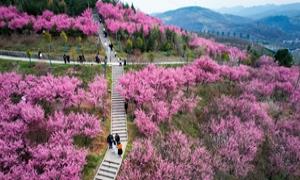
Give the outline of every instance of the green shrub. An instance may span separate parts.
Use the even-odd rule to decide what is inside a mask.
[[[279,49],[276,53],[274,57],[276,62],[278,62],[280,66],[291,67],[293,64],[293,57],[289,51],[288,49]]]

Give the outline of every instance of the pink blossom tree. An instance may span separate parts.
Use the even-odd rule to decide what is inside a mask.
[[[71,112],[68,114],[63,113],[70,107],[77,105],[78,91],[93,94],[97,92],[86,92],[81,87],[81,82],[77,78],[63,77],[55,77],[51,75],[38,77],[30,75],[24,77],[15,73],[4,73],[0,75],[0,99],[2,103],[0,105],[0,150],[1,158],[0,179],[12,179],[16,177],[23,179],[80,179],[82,170],[85,163],[87,152],[84,148],[75,147],[73,140],[74,136],[84,136],[90,138],[96,137],[101,131],[99,120],[93,115],[86,113],[75,113]],[[106,81],[97,76],[95,80],[89,87],[93,90],[102,91],[83,100],[97,102],[102,99],[106,91]],[[53,112],[47,113],[45,107],[41,106],[39,102],[40,99],[44,99],[49,106],[56,106],[61,103],[65,105],[61,108],[54,109]]]
[[[211,157],[209,153],[205,148],[200,146],[194,150],[191,148],[191,144],[189,144],[187,137],[180,132],[171,132],[167,137],[154,140],[145,140],[141,139],[134,142],[133,149],[129,154],[122,166],[118,179],[188,179],[197,178],[201,177],[202,179],[209,180],[213,179],[213,169],[211,163]],[[159,144],[155,146],[153,144]],[[152,142],[155,141],[156,143]]]

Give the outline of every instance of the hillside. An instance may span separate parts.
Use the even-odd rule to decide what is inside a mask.
[[[42,14],[32,15],[16,6],[0,6],[0,38],[3,44],[11,39],[25,39],[11,42],[8,47],[13,50],[26,46],[26,58],[16,58],[12,56],[0,56],[0,168],[0,179],[41,180],[53,179],[62,180],[157,180],[255,180],[300,180],[300,67],[294,65],[289,51],[285,48],[277,52],[274,57],[266,55],[265,51],[257,49],[255,43],[247,43],[242,39],[236,39],[237,32],[252,33],[262,38],[285,35],[285,28],[297,29],[297,24],[286,16],[274,16],[255,21],[235,15],[224,15],[204,8],[190,7],[179,9],[167,14],[164,18],[174,22],[173,13],[181,24],[187,20],[200,25],[204,30],[218,32],[220,38],[226,39],[225,30],[229,29],[234,36],[234,43],[223,43],[206,34],[203,36],[166,23],[118,0],[98,0],[94,9],[87,8],[81,15],[74,16],[43,9]],[[64,57],[64,61],[47,59],[39,53],[38,59],[32,57],[31,49],[50,53],[56,49],[55,53]],[[84,63],[84,54],[89,52],[95,55],[96,63],[88,62]],[[166,61],[170,57],[178,57],[181,61]],[[101,50],[105,57],[101,63],[99,57]],[[71,56],[71,62],[65,59],[66,54]],[[75,60],[79,54],[79,63]],[[141,60],[146,55],[147,61]]]
[[[235,33],[238,37],[241,33],[245,36],[250,35],[252,39],[262,40],[267,41],[281,41],[285,39],[292,39],[298,37],[300,32],[299,30],[300,26],[298,21],[299,17],[277,16],[272,16],[257,20],[253,20],[249,18],[234,15],[224,14],[219,13],[205,8],[199,7],[186,7],[158,14],[156,14],[156,17],[161,18],[165,23],[170,24],[176,25],[191,31],[198,32],[209,31],[214,32],[218,31],[220,35],[221,34],[231,34]]]
[[[155,16],[161,18],[165,23],[170,24],[176,25],[189,30],[193,31],[197,31],[206,29],[210,30],[214,29],[218,29],[220,31],[227,31],[230,27],[235,26],[237,26],[249,23],[251,21],[250,19],[232,15],[224,15],[205,8],[199,7],[184,7],[186,8],[182,8],[170,11],[164,12],[166,13],[155,14]]]
[[[299,8],[300,10],[300,3],[294,3],[292,4],[286,4],[280,5],[268,4],[259,6],[247,7],[240,6],[229,8],[223,8],[216,10],[219,12],[229,14],[237,15],[249,18],[256,19],[264,18],[270,16],[277,16],[282,15],[291,17],[299,15],[300,13]]]
[[[298,25],[291,21],[293,20],[286,16],[270,16],[265,18],[264,18],[257,21],[259,23],[261,23],[270,27],[278,28],[279,29],[287,33],[300,32],[300,27],[299,23]]]

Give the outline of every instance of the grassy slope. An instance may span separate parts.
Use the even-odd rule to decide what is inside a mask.
[[[180,61],[184,61],[185,59],[175,53],[174,50],[166,51],[160,51],[146,52],[142,53],[138,51],[140,53],[134,54],[136,53],[131,54],[127,54],[124,50],[125,48],[124,41],[119,47],[119,45],[114,38],[110,37],[110,39],[114,46],[118,55],[121,59],[127,59],[129,63],[130,62],[151,62],[150,54],[152,54],[154,59],[153,58],[153,62]]]
[[[49,49],[49,44],[44,40],[43,35],[35,34],[26,35],[18,34],[12,34],[11,36],[5,35],[0,35],[0,49],[5,50],[22,51],[26,52],[28,50],[32,51],[33,54],[37,54],[39,50],[40,51],[47,54]],[[62,57],[64,53],[69,53],[72,48],[77,51],[79,44],[83,52],[87,61],[94,61],[94,58],[98,50],[102,53],[100,53],[104,58],[104,52],[102,47],[96,48],[97,41],[97,37],[93,36],[84,38],[82,38],[80,44],[77,39],[73,37],[68,37],[68,42],[66,47],[62,39],[58,36],[59,37],[52,37],[52,41],[50,55],[53,57]]]
[[[43,75],[50,73],[56,76],[66,75],[73,76],[80,78],[83,82],[85,86],[98,74],[104,74],[104,70],[102,66],[90,66],[68,65],[61,65],[53,64],[51,68],[49,64],[43,63],[31,63],[26,62],[14,61],[0,59],[0,72],[11,72],[13,71],[22,74],[33,74],[38,76]],[[89,153],[87,157],[87,163],[83,170],[83,179],[86,180],[93,179],[94,175],[96,171],[97,167],[102,160],[105,154],[106,148],[106,138],[109,132],[110,126],[110,119],[106,119],[105,121],[100,121],[103,133],[95,139],[91,140],[88,144],[84,143],[82,139],[75,139],[75,144],[81,146],[87,146],[89,149]],[[111,68],[108,68],[106,75],[110,88],[111,82]],[[90,110],[99,117],[101,112],[94,110]],[[109,114],[111,112],[106,112]]]

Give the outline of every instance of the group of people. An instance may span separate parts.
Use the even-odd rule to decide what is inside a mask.
[[[122,65],[126,66],[127,63],[126,60],[123,60],[119,58],[117,58],[117,54],[118,53],[114,52],[114,55],[117,60],[119,64],[119,66],[123,66]],[[107,44],[107,42],[104,43],[106,47],[107,45],[111,53],[112,52],[113,52],[114,47],[112,43]],[[103,33],[105,38],[107,38],[108,34],[105,28],[103,28]],[[100,17],[100,23],[102,22]],[[110,58],[110,63],[111,61],[111,56]],[[105,60],[107,58],[106,56]],[[96,61],[97,63],[97,58]]]
[[[65,54],[64,53],[63,58],[65,64],[70,63],[70,56]]]
[[[64,64],[68,64],[67,63],[69,64],[71,60],[70,59],[70,55],[68,55],[64,54],[63,57]],[[102,60],[99,56],[99,53],[97,53],[95,57],[95,62],[99,64],[102,62]],[[80,63],[82,63],[86,61],[85,57],[82,53],[81,55],[79,55],[78,59]],[[122,60],[118,58],[117,57],[120,66],[122,66],[122,63],[125,67],[126,65],[126,60]],[[40,50],[38,53],[38,58],[41,59],[43,58],[43,56]],[[105,59],[104,57],[103,61],[105,65],[107,64],[107,56],[105,56]],[[115,56],[116,58],[116,53]]]
[[[80,56],[79,54],[79,62],[82,63],[86,61],[85,57],[82,53]]]
[[[63,58],[65,64],[70,63],[70,56],[65,54],[64,53]],[[82,54],[83,55],[79,55],[78,59],[80,63],[82,63],[86,61],[84,55]]]
[[[109,147],[109,149],[111,149],[117,154],[121,157],[121,156],[123,153],[122,145],[120,139],[120,137],[117,132],[115,135],[115,137],[111,134],[109,134],[107,138],[107,142]]]
[[[70,55],[64,54],[63,56],[64,64],[70,63],[71,60]],[[115,59],[116,57],[118,61],[120,66],[122,66],[122,62],[125,67],[126,64],[126,60],[124,60],[122,61],[121,59],[117,58],[117,55],[115,51],[114,53]],[[86,61],[84,54],[82,54],[78,56],[78,60],[81,64],[82,63]],[[95,62],[99,64],[100,64],[102,60],[101,59],[99,56],[99,53],[97,53],[95,57]],[[39,59],[40,59],[44,58],[42,52],[40,51],[38,51],[38,55],[37,53]],[[113,49],[113,44],[111,43],[109,43],[108,46],[112,53]],[[104,27],[103,30],[103,32],[106,39],[108,36],[108,34]],[[107,62],[108,59],[106,55],[103,61],[106,66]],[[101,24],[101,20],[100,18],[100,22]],[[107,47],[107,43],[105,43],[106,45]],[[111,62],[111,57],[110,60]]]
[[[102,60],[99,56],[99,53],[97,53],[95,57],[95,62],[98,64],[102,62]],[[106,66],[107,62],[107,56],[105,56],[105,59],[104,57],[103,61]]]

